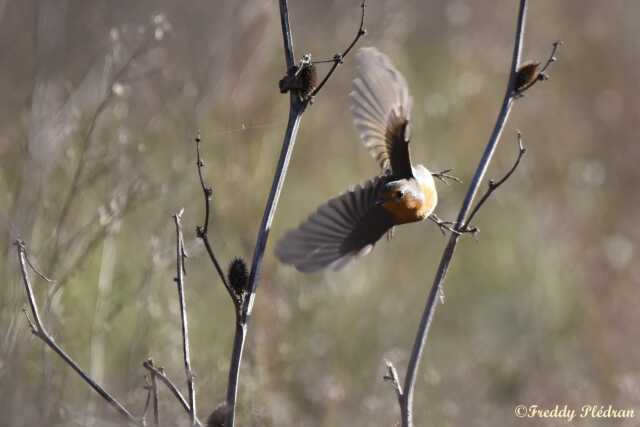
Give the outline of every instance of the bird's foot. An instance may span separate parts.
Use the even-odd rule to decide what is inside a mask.
[[[448,180],[457,182],[458,183],[462,183],[461,179],[449,173],[453,171],[452,167],[448,169],[446,169],[439,172],[432,173],[432,176],[437,179],[446,184],[450,183],[449,182]]]
[[[456,235],[471,234],[475,236],[479,231],[478,227],[472,226],[471,227],[465,226],[461,229],[456,228],[457,223],[453,221],[446,221],[441,219],[435,214],[431,214],[429,217],[430,220],[436,224],[444,236],[447,231]]]

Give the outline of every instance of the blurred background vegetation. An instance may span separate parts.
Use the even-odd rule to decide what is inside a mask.
[[[2,227],[0,307],[0,426],[105,426],[120,422],[118,416],[31,334],[21,310],[26,304],[12,240],[25,239],[37,263],[57,284],[35,283],[49,331],[77,361],[135,411],[141,411],[145,396],[142,360],[151,355],[179,385],[184,384],[177,299],[173,276],[174,231],[171,215],[183,207],[188,258],[187,297],[201,420],[223,399],[233,331],[233,309],[194,232],[204,210],[195,168],[194,136],[201,131],[207,180],[215,186],[211,242],[225,264],[236,256],[250,257],[286,124],[289,97],[278,94],[277,83],[285,72],[276,0],[231,1],[0,0],[0,223]],[[640,348],[638,344],[640,266],[637,257],[640,167],[638,76],[640,72],[640,3],[626,0],[540,0],[530,3],[524,58],[544,60],[556,39],[565,40],[550,81],[536,86],[515,107],[488,177],[499,177],[516,158],[515,129],[521,130],[528,152],[519,170],[478,215],[479,239],[465,238],[456,255],[445,286],[446,301],[436,315],[417,384],[415,419],[422,426],[557,425],[559,420],[521,420],[512,415],[515,404],[565,405],[607,404],[640,411]],[[252,322],[240,388],[240,425],[279,426],[393,426],[399,415],[393,389],[382,381],[385,358],[394,362],[403,375],[421,311],[446,240],[431,222],[400,227],[391,242],[381,241],[371,255],[341,271],[306,276],[276,262],[272,244],[325,200],[376,173],[376,164],[361,146],[352,127],[348,99],[354,63],[349,57],[305,115],[274,225]],[[496,118],[510,60],[517,7],[516,0],[368,1],[367,35],[358,46],[374,45],[391,56],[408,81],[414,98],[413,158],[433,170],[452,168],[467,184]],[[316,58],[330,57],[350,42],[359,21],[359,1],[289,1],[297,56],[310,51]],[[454,218],[467,185],[440,185],[439,216]],[[161,410],[167,426],[186,421],[176,402],[163,389]],[[586,420],[581,425],[614,425],[616,420]]]

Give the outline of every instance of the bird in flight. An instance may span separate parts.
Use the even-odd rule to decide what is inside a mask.
[[[412,164],[409,149],[412,99],[405,79],[392,64],[388,57],[373,47],[361,48],[356,55],[357,69],[350,98],[355,127],[364,145],[381,168],[381,174],[324,203],[297,228],[287,232],[276,245],[275,253],[278,259],[302,272],[313,272],[328,268],[338,270],[354,258],[369,253],[379,239],[397,225],[421,221],[431,216],[434,221],[441,224],[440,220],[432,214],[437,204],[438,198],[433,175],[425,166]]]

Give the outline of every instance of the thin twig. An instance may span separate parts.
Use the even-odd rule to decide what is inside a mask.
[[[212,248],[208,237],[208,233],[210,218],[211,204],[213,193],[213,189],[205,183],[203,169],[205,165],[202,159],[200,150],[201,138],[199,134],[195,139],[196,145],[197,163],[197,170],[199,179],[203,193],[205,209],[204,211],[203,224],[196,228],[196,234],[203,242],[210,259],[214,266],[230,297],[237,307],[238,302],[235,294],[229,285],[221,266]]]
[[[155,367],[148,359],[143,362],[143,367],[148,370],[156,376],[169,390],[187,413],[191,413],[191,408],[188,401],[186,399],[182,394],[177,386],[169,379],[164,370],[164,369]],[[201,427],[202,427],[202,423],[196,418],[196,424]]]
[[[47,332],[41,319],[29,276],[26,266],[32,264],[26,260],[28,259],[25,244],[19,240],[15,242],[17,249],[21,273],[33,319],[31,319],[27,316],[33,334],[41,340],[50,348],[68,365],[93,389],[125,418],[131,424],[138,426],[144,426],[143,419],[137,418],[128,410],[117,399],[98,384],[86,373],[78,365],[55,341],[51,335]]]
[[[353,48],[359,40],[362,37],[366,34],[365,23],[365,18],[366,0],[363,0],[361,4],[361,18],[360,25],[356,34],[350,45],[340,54],[336,54],[332,60],[333,64],[323,79],[316,87],[311,93],[308,98],[311,99],[320,91],[335,71],[339,65],[343,63],[344,59],[349,53]]]
[[[385,364],[387,369],[387,371],[383,378],[386,381],[391,382],[394,388],[396,395],[399,404],[402,405],[403,395],[402,387],[400,383],[396,368],[389,360],[385,360]]]
[[[150,380],[150,384],[152,395],[152,401],[154,425],[156,427],[160,427],[159,402],[159,391],[157,385],[157,375],[155,371],[151,370],[149,372]],[[151,358],[147,360],[150,366],[154,366]]]
[[[32,262],[29,257],[25,257],[28,264],[32,271],[36,273],[41,279],[49,283],[55,283],[54,279],[49,278],[40,271]]]
[[[143,424],[144,425],[146,425],[146,419],[148,411],[151,405],[152,395],[153,392],[151,384],[151,380],[149,376],[145,376],[145,379],[146,383],[144,387],[144,388],[147,392],[147,397],[146,395],[145,403],[142,416],[141,416]]]
[[[176,274],[175,281],[177,285],[180,307],[183,351],[185,371],[187,382],[189,398],[190,414],[192,425],[196,425],[196,402],[194,382],[194,376],[191,368],[188,332],[188,324],[186,302],[184,292],[184,276],[185,268],[184,261],[185,257],[184,244],[181,219],[184,210],[182,210],[173,216],[176,228]]]
[[[497,181],[490,180],[488,184],[488,188],[485,194],[480,199],[472,210],[467,219],[465,226],[466,228],[472,223],[473,219],[477,213],[493,193],[496,190],[510,178],[520,164],[521,160],[526,152],[526,148],[522,144],[521,132],[517,131],[518,154],[514,163],[507,173],[499,180]]]
[[[557,57],[556,55],[560,45],[564,43],[561,41],[557,41],[553,43],[552,51],[546,62],[542,68],[532,80],[528,83],[520,88],[516,88],[517,92],[516,97],[520,97],[524,95],[524,93],[538,82],[541,81],[545,81],[549,79],[549,76],[546,72],[551,65],[557,61]]]
[[[521,63],[527,5],[527,0],[520,0],[512,59],[508,82],[501,108],[493,130],[472,180],[459,212],[455,229],[459,231],[465,230],[465,220],[471,208],[473,201],[490,163],[511,110],[516,93],[515,90],[517,71]],[[453,232],[445,249],[423,312],[418,329],[411,354],[404,383],[404,393],[401,404],[401,419],[402,427],[412,427],[413,396],[419,363],[421,359],[431,323],[437,306],[438,296],[444,283],[445,277],[454,254],[460,235]]]

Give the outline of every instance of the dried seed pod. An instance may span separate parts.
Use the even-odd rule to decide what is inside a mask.
[[[248,270],[245,261],[241,258],[235,258],[231,263],[229,267],[228,276],[229,284],[236,294],[240,295],[247,290],[248,282]]]
[[[226,402],[222,402],[217,406],[208,418],[206,426],[209,427],[225,427],[227,424],[227,419],[229,412],[228,406]]]
[[[279,89],[282,94],[287,93],[290,89],[295,89],[296,77],[295,75],[297,70],[297,68],[295,65],[292,70],[283,77],[279,82]]]
[[[312,63],[303,67],[299,74],[300,90],[302,96],[306,97],[310,95],[316,87],[318,83],[318,79],[317,70],[314,64]]]
[[[532,82],[537,78],[537,70],[540,65],[540,62],[534,61],[527,61],[516,71],[516,78],[515,87],[517,91],[521,90]]]

